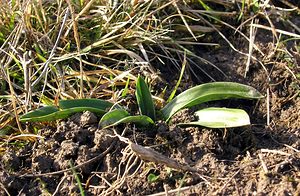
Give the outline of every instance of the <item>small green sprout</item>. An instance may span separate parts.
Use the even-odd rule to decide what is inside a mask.
[[[59,101],[59,107],[53,106],[46,106],[28,113],[20,117],[21,122],[28,121],[48,121],[60,119],[68,117],[74,113],[87,110],[101,115],[102,117],[99,123],[100,127],[105,128],[117,125],[123,123],[134,123],[143,126],[155,125],[154,121],[157,118],[153,99],[148,86],[142,77],[139,76],[137,80],[135,96],[136,94],[137,103],[139,107],[140,115],[132,116],[125,110],[121,108],[116,109],[112,109],[113,105],[112,103],[98,99],[89,99],[63,100]],[[189,89],[181,93],[164,106],[159,113],[162,119],[169,122],[173,115],[185,108],[189,108],[204,103],[212,101],[230,99],[234,98],[239,99],[259,99],[263,97],[257,90],[252,87],[238,83],[228,82],[214,82],[199,85]],[[212,128],[226,128],[250,125],[250,120],[249,116],[244,110],[229,108],[215,108],[205,108],[194,113],[198,117],[198,121],[178,124],[180,126],[202,126]]]
[[[263,97],[257,90],[249,86],[231,82],[214,82],[196,86],[183,92],[170,101],[159,113],[161,113],[162,119],[168,122],[174,114],[183,109],[211,101],[235,98],[244,99],[259,99]],[[126,123],[130,122],[142,125],[150,125],[155,123],[151,120],[155,120],[156,114],[153,100],[149,89],[143,78],[138,77],[137,81],[136,94],[137,101],[141,115],[137,116],[131,116],[124,110],[114,110],[104,115],[100,121],[100,126],[103,127],[115,126],[121,123]],[[205,108],[194,113],[198,117],[198,121],[178,124],[180,126],[202,126],[212,128],[226,128],[250,125],[250,119],[248,114],[244,110],[229,108],[217,108]]]
[[[151,183],[155,182],[159,179],[159,175],[156,175],[152,173],[150,173],[147,177],[147,181]]]

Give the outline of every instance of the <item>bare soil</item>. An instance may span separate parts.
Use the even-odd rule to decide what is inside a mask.
[[[162,164],[141,161],[136,155],[132,154],[127,144],[114,137],[113,129],[98,130],[98,117],[89,112],[75,115],[68,119],[58,122],[57,126],[45,126],[38,133],[45,138],[17,150],[9,149],[1,159],[0,182],[11,195],[44,195],[48,194],[63,195],[79,195],[80,191],[74,172],[69,168],[73,167],[76,171],[86,195],[114,194],[127,195],[146,195],[150,194],[163,195],[175,195],[179,193],[185,195],[300,195],[300,98],[299,94],[300,86],[299,80],[293,76],[300,72],[299,54],[293,53],[296,60],[291,67],[286,61],[281,61],[280,57],[270,56],[270,63],[263,66],[252,60],[247,77],[244,77],[247,58],[226,46],[213,50],[199,50],[199,55],[207,59],[224,71],[227,77],[222,76],[216,69],[205,69],[219,81],[235,81],[251,85],[267,96],[258,102],[234,100],[223,102],[216,102],[208,104],[222,106],[243,108],[249,112],[253,126],[223,130],[219,129],[215,130],[199,127],[181,128],[176,126],[177,122],[189,121],[194,118],[192,113],[194,109],[184,110],[177,114],[169,125],[159,121],[156,126],[150,129],[140,129],[132,125],[118,126],[115,131],[137,144],[149,147],[171,159],[196,169],[198,172],[193,172],[171,169]],[[266,55],[271,55],[272,48],[263,33],[256,43]],[[247,47],[242,41],[238,48],[243,52],[247,52]],[[204,76],[202,82],[209,81]],[[5,195],[4,188],[0,194]],[[153,175],[157,179],[149,179]]]

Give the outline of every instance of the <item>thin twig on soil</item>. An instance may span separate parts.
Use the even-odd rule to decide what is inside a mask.
[[[300,150],[297,149],[289,145],[285,144],[283,144],[285,147],[290,148],[290,149],[296,151],[294,152],[300,153]]]
[[[284,152],[277,150],[263,149],[261,149],[261,152],[264,153],[270,153],[283,155],[287,156],[291,156],[291,154],[289,153]]]
[[[10,196],[9,192],[8,191],[2,183],[0,181],[0,188],[4,190],[4,192],[8,195],[6,196]]]
[[[264,160],[263,161],[263,156],[260,152],[258,155],[261,162],[261,164],[265,174],[267,174],[269,171],[267,166]]]
[[[278,33],[293,37],[298,38],[300,38],[300,35],[298,34],[293,33],[283,30],[279,29],[275,29],[275,32]],[[271,31],[273,30],[272,27],[270,27],[258,24],[251,24],[251,26],[267,30]]]
[[[266,103],[267,111],[267,126],[271,125],[270,124],[270,89],[268,86],[267,91]]]
[[[223,191],[226,187],[234,178],[237,174],[240,174],[238,173],[242,170],[240,169],[232,175],[228,181],[226,181],[226,183],[216,192],[218,193],[222,193]]]
[[[53,194],[51,195],[54,196],[59,192],[59,191],[62,184],[68,176],[69,175],[66,175],[62,177],[61,180],[57,186]]]
[[[193,189],[195,190],[199,190],[198,187],[199,186],[205,182],[201,182],[196,185],[188,186],[175,189],[171,190],[166,190],[163,192],[153,194],[149,195],[146,196],[164,196],[168,194],[182,193],[182,194],[186,191]]]

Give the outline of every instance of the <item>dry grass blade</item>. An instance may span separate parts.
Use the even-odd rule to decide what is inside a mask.
[[[250,39],[249,46],[248,58],[247,59],[245,72],[244,77],[246,77],[247,73],[249,70],[250,65],[251,61],[251,57],[253,53],[253,49],[255,40],[256,33],[256,29],[251,26],[250,28],[250,32],[249,39]],[[254,18],[252,21],[251,19],[251,24],[253,24]],[[255,20],[256,24],[258,21],[259,20]]]
[[[8,139],[7,143],[8,142],[15,140],[19,140],[28,141],[34,142],[38,140],[36,139],[42,139],[45,137],[34,134],[31,134],[27,133],[28,134],[22,134],[18,135],[8,138]]]
[[[209,45],[213,46],[216,44],[192,42],[190,40],[201,39],[200,31],[205,31],[201,25],[189,25],[189,20],[197,20],[188,15],[184,15],[182,8],[183,2],[173,0],[166,3],[162,1],[152,1],[134,2],[124,1],[114,5],[109,2],[96,1],[82,2],[61,1],[55,2],[21,2],[17,1],[14,7],[4,4],[5,8],[0,21],[6,27],[13,24],[11,32],[3,31],[7,34],[1,48],[2,62],[1,70],[3,78],[8,82],[7,66],[10,73],[16,70],[18,74],[22,73],[24,81],[21,85],[14,79],[9,82],[21,98],[15,107],[22,108],[26,112],[44,101],[42,97],[47,97],[52,100],[60,98],[75,98],[89,96],[116,96],[111,89],[113,85],[104,85],[104,80],[116,84],[116,80],[112,81],[108,73],[104,76],[95,74],[104,67],[109,67],[113,70],[121,68],[119,74],[127,67],[136,73],[142,70],[144,75],[151,75],[151,78],[158,79],[156,68],[157,60],[168,65],[169,58],[173,64],[180,67],[180,59],[183,59],[182,45]],[[176,21],[176,25],[190,32],[193,37],[182,37],[181,41],[173,42],[174,29],[171,29],[173,21]],[[15,25],[8,20],[17,11],[25,14],[22,16],[16,15]],[[94,66],[95,75],[88,72],[90,66]],[[107,91],[102,94],[94,94],[88,91],[98,91]],[[153,46],[162,48],[163,52],[157,52],[156,48],[152,49]],[[19,73],[18,62],[23,67]],[[124,84],[119,82],[118,85]]]
[[[19,119],[18,111],[16,110],[18,110],[17,107],[17,99],[16,94],[12,85],[11,82],[9,75],[9,73],[7,70],[8,81],[10,92],[11,97],[12,97],[11,101],[12,101],[13,110],[14,114],[18,127],[19,130],[22,134],[23,132],[23,130],[20,122]]]
[[[3,191],[4,189],[4,191],[8,196],[12,196],[10,194],[2,183],[0,181],[0,186]]]
[[[197,42],[197,39],[194,34],[187,22],[184,17],[176,2],[173,2],[173,4],[175,7],[183,22],[190,33]]]
[[[88,5],[83,9],[81,13],[80,12],[76,18],[75,17],[75,12],[73,6],[70,2],[71,1],[67,0],[68,5],[71,12],[72,22],[74,23],[72,23],[75,41],[76,43],[78,56],[79,60],[80,78],[80,89],[79,98],[84,98],[83,91],[83,79],[84,75],[83,70],[83,65],[81,55],[79,55],[81,50],[80,45],[80,40],[78,30],[78,25],[77,20],[82,12],[84,13],[86,8],[87,10],[89,7],[93,2],[94,1],[90,1]]]
[[[283,34],[289,36],[297,38],[300,38],[300,35],[298,34],[292,33],[284,30],[278,29],[274,29],[274,28],[263,25],[257,24],[251,24],[251,26],[258,28],[259,28],[271,31],[275,31],[277,33]]]
[[[162,164],[168,167],[179,170],[193,172],[198,172],[198,170],[189,166],[185,165],[183,165],[172,159],[168,158],[165,156],[157,152],[152,149],[143,147],[143,146],[130,142],[129,145],[129,146],[135,154],[143,160],[153,162],[158,164]]]
[[[65,26],[65,24],[69,14],[69,9],[67,9],[65,15],[59,32],[55,43],[53,49],[52,49],[49,57],[47,61],[45,62],[43,70],[39,77],[34,81],[34,83],[33,81],[31,86],[33,87],[39,83],[41,79],[47,75],[48,69],[53,57],[54,57],[56,50],[57,47],[59,43],[59,41],[62,35],[63,30]],[[45,84],[47,83],[46,81]]]

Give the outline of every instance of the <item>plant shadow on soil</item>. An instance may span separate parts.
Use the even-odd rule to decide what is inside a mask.
[[[180,191],[185,195],[250,195],[254,194],[285,195],[296,195],[300,193],[299,173],[300,169],[300,98],[296,95],[299,82],[292,77],[283,64],[275,64],[265,67],[269,72],[270,81],[268,81],[264,69],[258,65],[252,63],[247,77],[243,77],[246,58],[235,53],[225,47],[211,52],[204,51],[201,55],[222,69],[228,75],[225,80],[239,82],[253,86],[263,93],[269,88],[270,96],[270,125],[266,127],[267,111],[265,98],[257,103],[253,101],[229,100],[222,102],[208,103],[212,105],[243,108],[249,113],[253,126],[230,129],[220,129],[214,130],[198,127],[181,128],[174,125],[179,122],[186,122],[194,119],[193,112],[195,108],[183,110],[175,115],[169,126],[163,122],[158,122],[155,128],[143,130],[130,125],[119,126],[115,129],[120,133],[126,129],[125,137],[138,144],[145,146],[149,146],[168,157],[198,169],[201,175],[194,173],[187,173],[169,169],[160,164],[146,163],[134,174],[141,160],[129,159],[124,150],[127,145],[108,135],[114,135],[111,129],[100,130],[97,126],[98,118],[90,112],[80,113],[58,123],[57,127],[53,126],[45,127],[40,130],[40,135],[45,138],[18,150],[9,149],[1,159],[0,181],[10,194],[40,195],[47,192],[61,195],[80,194],[73,172],[69,171],[54,175],[42,175],[38,177],[27,177],[21,175],[31,173],[45,173],[58,171],[70,168],[69,160],[73,161],[75,165],[81,164],[99,155],[113,145],[111,150],[102,158],[76,169],[87,195],[98,195],[106,193],[111,193],[127,195],[145,195],[169,190],[171,195],[178,193],[174,189],[181,187],[188,187]],[[205,71],[215,76],[216,81],[224,81],[224,76],[214,69],[208,69],[206,65]],[[132,166],[124,179],[118,186],[114,183],[122,177],[127,163]],[[153,182],[149,182],[148,177],[150,173],[158,177]],[[203,77],[201,82],[209,82],[209,78]],[[181,89],[185,90],[189,86],[183,83]],[[297,65],[293,71],[298,72]],[[0,195],[6,195],[3,190]]]

